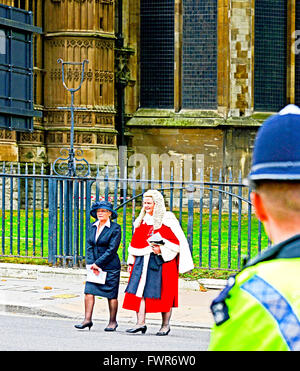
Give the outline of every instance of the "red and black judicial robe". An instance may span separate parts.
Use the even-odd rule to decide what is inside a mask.
[[[134,257],[134,261],[124,299],[123,306],[124,309],[133,310],[138,313],[142,297],[144,297],[145,302],[146,313],[163,312],[169,312],[172,307],[178,307],[178,270],[180,243],[178,239],[170,227],[163,224],[159,229],[153,231],[153,226],[143,222],[135,229],[128,252]],[[147,240],[151,235],[159,232],[164,239],[165,245],[161,246],[161,252],[160,257],[162,264],[157,267],[151,263],[156,259]],[[153,293],[157,291],[159,285],[159,297]]]

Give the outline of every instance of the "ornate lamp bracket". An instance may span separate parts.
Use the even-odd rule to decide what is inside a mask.
[[[56,159],[53,164],[53,170],[56,175],[78,176],[79,172],[81,176],[88,176],[90,173],[90,167],[88,161],[82,157],[84,152],[80,149],[74,150],[74,112],[77,108],[74,107],[74,93],[80,89],[84,80],[84,72],[85,66],[88,62],[88,60],[84,60],[83,62],[65,62],[60,58],[57,62],[62,64],[62,80],[64,88],[71,93],[71,107],[58,107],[58,109],[67,110],[71,110],[71,121],[70,144],[70,148],[62,148],[59,153],[63,156]],[[65,78],[64,69],[65,65],[81,65],[81,80],[79,86],[76,88],[68,88],[65,82]],[[80,108],[81,110],[85,108]]]

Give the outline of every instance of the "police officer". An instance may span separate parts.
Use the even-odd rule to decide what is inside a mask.
[[[255,208],[256,217],[263,223],[267,234],[273,242],[273,246],[263,251],[259,256],[249,261],[237,275],[228,279],[228,285],[211,304],[211,309],[215,319],[215,324],[212,331],[209,350],[266,350],[271,351],[280,350],[300,350],[300,108],[293,105],[287,105],[282,111],[266,120],[259,130],[255,141],[251,171],[248,177],[248,183],[252,187],[251,200]]]

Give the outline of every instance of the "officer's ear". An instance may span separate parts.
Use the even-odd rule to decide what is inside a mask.
[[[251,201],[254,206],[256,216],[261,222],[265,222],[269,220],[268,215],[265,208],[262,196],[258,193],[254,192],[251,192],[250,197]]]

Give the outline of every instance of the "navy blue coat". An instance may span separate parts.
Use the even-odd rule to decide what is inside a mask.
[[[106,225],[95,243],[95,235],[97,230],[97,226],[92,224],[90,225],[89,236],[87,241],[86,254],[86,264],[91,264],[95,263],[99,267],[105,271],[114,270],[119,270],[121,267],[120,260],[117,253],[120,244],[121,238],[121,229],[120,225],[114,222],[110,221],[110,229]]]

